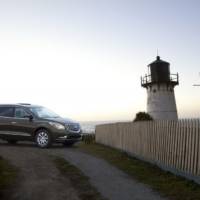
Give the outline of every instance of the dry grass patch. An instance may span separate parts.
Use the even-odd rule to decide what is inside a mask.
[[[17,169],[10,164],[9,163],[9,162],[1,157],[0,158],[0,199],[6,198],[5,197],[5,193],[8,192],[9,188],[14,182],[16,178],[17,174]]]

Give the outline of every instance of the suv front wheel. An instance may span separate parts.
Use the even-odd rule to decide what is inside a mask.
[[[36,134],[35,139],[37,145],[42,148],[46,148],[50,146],[51,146],[51,137],[49,133],[46,129],[42,129],[38,130]]]

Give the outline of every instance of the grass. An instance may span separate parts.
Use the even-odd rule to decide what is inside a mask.
[[[134,158],[121,151],[102,145],[98,144],[89,144],[89,145],[80,142],[79,147],[80,149],[85,152],[101,158],[102,158],[131,176],[141,182],[148,185],[153,189],[157,191],[162,195],[174,200],[200,200],[200,186],[192,181],[189,181],[183,178],[162,170],[156,166],[140,160]]]
[[[7,160],[4,160],[1,156],[0,158],[0,199],[2,199],[3,198],[5,193],[9,188],[15,180],[17,175],[17,170],[13,166],[9,164]]]
[[[55,163],[60,172],[65,176],[70,179],[70,181],[72,185],[78,193],[79,198],[82,200],[105,200],[95,188],[90,184],[89,179],[89,178],[84,175],[80,170],[73,165],[72,165],[64,159],[59,157],[55,157],[54,160]]]

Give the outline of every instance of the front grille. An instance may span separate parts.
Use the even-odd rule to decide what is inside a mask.
[[[80,125],[75,123],[73,124],[68,124],[66,125],[66,129],[71,132],[79,132],[80,130]]]
[[[77,139],[81,138],[81,135],[79,134],[69,134],[68,139]]]

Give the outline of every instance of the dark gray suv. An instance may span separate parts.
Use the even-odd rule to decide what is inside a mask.
[[[11,104],[7,105],[0,105],[0,138],[14,144],[18,141],[35,141],[38,146],[42,148],[49,147],[53,142],[57,142],[62,143],[65,145],[72,145],[76,142],[81,140],[81,128],[79,124],[75,122],[68,119],[62,118],[53,112],[44,107],[28,104]]]

